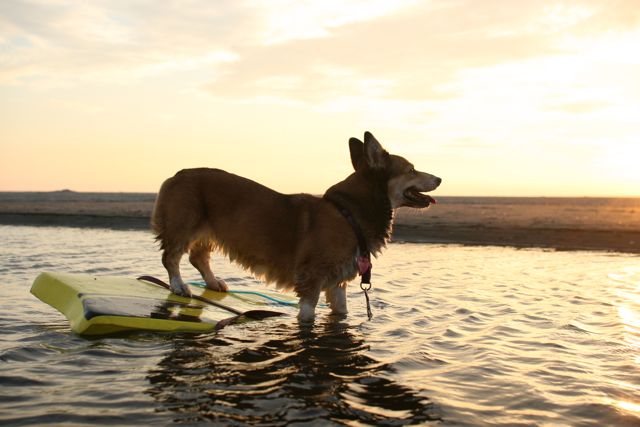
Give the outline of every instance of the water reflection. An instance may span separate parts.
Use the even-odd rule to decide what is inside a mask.
[[[330,322],[322,315],[314,329],[304,331],[282,319],[230,327],[217,335],[181,336],[145,334],[87,340],[70,333],[65,317],[28,294],[31,283],[41,268],[82,273],[97,271],[131,277],[144,273],[160,275],[157,250],[147,233],[0,226],[0,269],[5,271],[0,323],[0,402],[0,424],[166,425],[172,422],[277,425],[301,423],[314,424],[380,425],[427,424],[440,415],[448,426],[502,425],[640,426],[640,260],[637,255],[426,245],[391,245],[376,264],[375,315],[363,328],[356,324],[364,315],[362,295],[357,293],[352,314],[346,319]],[[222,263],[216,267],[223,277],[244,278],[244,273]]]
[[[159,402],[164,410],[175,412],[174,420],[178,422],[213,420],[230,425],[243,425],[247,424],[278,425],[301,422],[390,425],[423,424],[441,419],[433,403],[419,392],[392,380],[392,368],[367,356],[367,343],[352,325],[334,320],[328,320],[311,328],[300,328],[295,324],[290,325],[274,321],[254,323],[230,329],[219,335],[173,337],[174,347],[148,374],[150,385],[148,392]]]
[[[624,340],[629,347],[629,353],[633,355],[635,365],[640,365],[640,357],[637,352],[640,348],[640,268],[636,266],[628,266],[621,270],[608,274],[611,287],[616,297],[613,300],[616,306]],[[640,387],[632,381],[617,380],[617,385],[619,389],[615,399],[608,398],[604,400],[623,413],[627,413],[636,417],[640,414],[640,403],[637,398]],[[633,364],[627,364],[635,371]]]

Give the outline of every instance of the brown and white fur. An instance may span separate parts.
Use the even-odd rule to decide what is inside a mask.
[[[224,291],[228,289],[226,283],[214,275],[209,262],[211,252],[217,250],[265,281],[275,283],[278,288],[293,289],[300,299],[298,319],[302,322],[312,322],[320,293],[324,291],[333,314],[347,314],[346,284],[357,276],[356,257],[359,251],[356,236],[350,224],[334,205],[338,204],[349,211],[361,229],[371,252],[375,254],[382,250],[390,236],[394,209],[404,206],[424,208],[434,201],[430,196],[420,193],[435,190],[442,180],[427,173],[416,171],[411,163],[400,156],[389,155],[371,133],[365,132],[364,143],[354,137],[349,140],[351,159],[355,172],[327,190],[323,197],[302,194],[284,195],[250,180],[221,170],[204,168],[183,170],[164,182],[158,194],[152,217],[152,226],[163,249],[162,262],[168,272],[172,291],[179,295],[190,296],[190,290],[181,277],[179,266],[182,255],[189,252],[189,261],[200,272],[209,290]]]

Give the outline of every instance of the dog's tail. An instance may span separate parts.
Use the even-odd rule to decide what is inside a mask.
[[[161,245],[161,249],[165,249],[167,244],[174,246],[188,246],[188,240],[193,234],[203,219],[203,213],[202,200],[198,197],[200,193],[198,175],[198,170],[185,169],[164,181],[158,193],[151,215],[151,228]]]
[[[165,217],[165,201],[167,189],[167,184],[171,177],[162,184],[162,185],[156,197],[150,220],[150,227],[155,236],[155,240],[161,243],[161,248],[164,249],[165,226],[166,222]]]

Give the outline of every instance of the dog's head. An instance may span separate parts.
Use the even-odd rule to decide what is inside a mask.
[[[425,208],[436,201],[430,196],[423,193],[435,190],[441,183],[441,178],[424,172],[417,171],[411,163],[401,156],[391,155],[387,152],[370,132],[365,132],[364,142],[354,138],[349,139],[349,145],[352,163],[356,172],[367,170],[380,173],[387,177],[387,193],[393,209],[404,206],[416,208]]]

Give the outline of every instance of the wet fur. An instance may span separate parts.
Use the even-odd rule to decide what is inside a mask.
[[[191,293],[180,277],[179,263],[183,253],[189,253],[190,262],[198,269],[210,289],[226,291],[226,284],[214,276],[209,263],[210,252],[219,251],[264,281],[274,283],[279,288],[294,290],[300,298],[300,320],[311,322],[320,293],[324,291],[333,313],[346,314],[346,283],[356,277],[357,239],[351,227],[333,204],[338,203],[350,211],[362,229],[370,250],[375,254],[384,247],[390,236],[394,209],[404,204],[389,194],[402,190],[401,186],[415,178],[415,170],[404,181],[399,178],[413,168],[404,158],[389,155],[368,131],[364,143],[354,138],[350,140],[351,158],[355,171],[343,181],[333,186],[321,198],[305,194],[284,195],[245,178],[218,169],[199,168],[182,170],[164,182],[158,194],[152,217],[152,225],[163,252],[162,261],[169,274],[172,291],[187,296]],[[424,191],[430,191],[439,185],[440,179],[428,174],[422,174],[429,185],[422,185]]]

